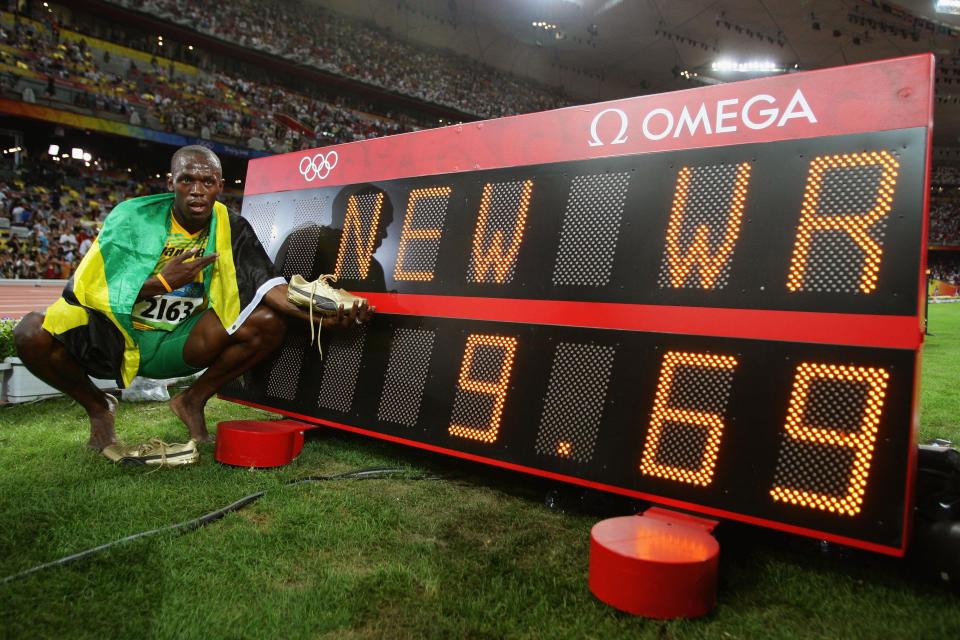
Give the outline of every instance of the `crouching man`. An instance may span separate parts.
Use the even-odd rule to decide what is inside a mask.
[[[372,312],[364,300],[338,290],[329,291],[337,311],[320,313],[310,313],[289,302],[286,280],[274,276],[273,266],[248,222],[216,201],[224,186],[220,159],[202,146],[187,146],[173,153],[168,193],[131,199],[113,208],[97,238],[64,289],[62,297],[43,314],[31,313],[16,326],[15,341],[18,355],[31,372],[80,403],[90,418],[91,431],[88,446],[114,459],[117,447],[114,426],[117,400],[94,386],[88,376],[115,380],[126,387],[136,375],[161,379],[188,375],[207,369],[190,387],[170,401],[171,410],[186,426],[192,441],[210,440],[204,417],[204,405],[221,386],[255,366],[282,345],[289,317],[334,326],[366,321]]]

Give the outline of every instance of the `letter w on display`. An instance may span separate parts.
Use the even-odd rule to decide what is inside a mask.
[[[712,289],[725,284],[723,276],[732,257],[740,229],[750,175],[750,164],[742,163],[735,167],[733,181],[728,190],[717,186],[717,174],[728,167],[720,166],[691,168],[683,167],[679,172],[666,234],[665,261],[660,285],[675,288],[687,286],[688,279],[696,271],[701,289]],[[695,174],[706,173],[710,191],[702,194],[690,193]]]

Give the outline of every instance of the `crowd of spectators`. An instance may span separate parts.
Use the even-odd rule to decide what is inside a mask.
[[[960,186],[960,167],[949,165],[939,165],[932,170],[931,183],[938,187],[955,187]]]
[[[87,168],[80,162],[55,161],[48,156],[28,157],[7,181],[0,181],[0,278],[45,279],[67,279],[89,249],[105,217],[116,204],[127,198],[166,190],[165,178],[150,178],[125,171],[96,167]],[[239,198],[225,194],[221,199],[234,211],[238,210]]]
[[[931,278],[956,285],[960,285],[960,252],[931,252],[928,263]]]
[[[135,95],[135,86],[114,75],[102,72],[96,67],[91,52],[83,42],[59,41],[58,32],[51,32],[26,22],[18,22],[13,29],[0,27],[0,43],[7,46],[0,50],[0,60],[9,68],[15,68],[25,76],[45,80],[45,87],[38,96],[32,85],[24,84],[21,96],[25,102],[36,102],[38,98],[53,99],[57,92],[57,85],[72,85],[77,91],[78,103],[104,112],[124,115],[130,112],[129,96]],[[13,85],[16,81],[16,74],[9,74],[7,82]]]
[[[496,117],[551,109],[570,104],[562,95],[528,79],[522,79],[465,57],[408,44],[382,31],[299,0],[239,0],[219,5],[214,12],[207,5],[189,0],[113,0],[118,4],[149,13],[215,37],[407,95],[483,117]]]
[[[931,197],[929,215],[929,244],[936,246],[960,246],[960,167],[944,164],[940,164],[931,171]]]
[[[0,42],[8,47],[0,50],[0,60],[26,77],[44,79],[45,89],[34,89],[30,83],[18,83],[17,72],[6,72],[8,89],[23,86],[19,93],[23,101],[64,101],[58,87],[69,90],[72,105],[93,111],[99,115],[127,120],[130,124],[223,141],[262,150],[281,152],[365,139],[413,130],[412,122],[373,117],[338,104],[332,104],[282,88],[220,73],[215,76],[200,71],[194,75],[176,73],[173,65],[165,65],[155,58],[147,65],[90,47],[85,40],[61,40],[58,28],[22,19],[11,29],[0,28]]]
[[[935,197],[931,202],[930,209],[929,243],[933,245],[951,245],[960,246],[960,200]]]

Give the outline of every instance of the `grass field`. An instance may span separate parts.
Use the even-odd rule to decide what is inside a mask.
[[[692,621],[657,622],[625,616],[593,599],[587,587],[589,531],[601,513],[558,513],[543,506],[549,483],[323,429],[290,467],[260,472],[215,464],[208,445],[198,466],[149,472],[113,466],[83,448],[88,430],[80,407],[63,399],[0,409],[0,577],[143,530],[196,517],[260,489],[268,492],[259,502],[195,532],[143,538],[65,567],[56,567],[0,587],[0,638],[423,638],[950,638],[960,629],[960,599],[948,589],[911,571],[907,562],[832,547],[824,551],[813,541],[728,523],[718,531],[722,546],[719,606],[711,615]],[[960,304],[931,307],[931,332],[925,351],[921,438],[946,437],[960,443]],[[169,440],[182,439],[180,426],[163,404],[122,405],[117,430],[130,442],[157,435]],[[412,475],[439,475],[444,480],[355,480],[283,486],[290,478],[380,466],[404,468]],[[208,410],[208,421],[263,416],[262,412],[214,400]]]

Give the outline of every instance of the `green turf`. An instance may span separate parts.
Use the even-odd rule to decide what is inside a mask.
[[[198,466],[147,472],[112,466],[82,448],[88,426],[79,406],[62,399],[0,410],[0,577],[129,534],[201,515],[256,490],[269,491],[260,502],[196,532],[140,540],[66,567],[54,568],[0,588],[0,637],[267,638],[949,638],[960,628],[960,600],[947,589],[908,570],[910,563],[832,547],[823,551],[812,541],[734,524],[723,524],[719,607],[704,619],[664,623],[625,616],[593,599],[587,588],[589,528],[601,515],[550,511],[542,503],[546,482],[330,431],[311,441],[295,464],[271,472],[229,468],[215,463],[208,445]],[[924,357],[921,438],[946,437],[959,441],[960,304],[931,308],[931,331]],[[183,431],[163,404],[121,405],[117,429],[131,442],[154,435],[179,440]],[[448,479],[346,481],[282,486],[287,479],[373,466],[398,466],[414,474],[438,474]],[[214,400],[208,410],[209,422],[264,415],[251,409]]]

